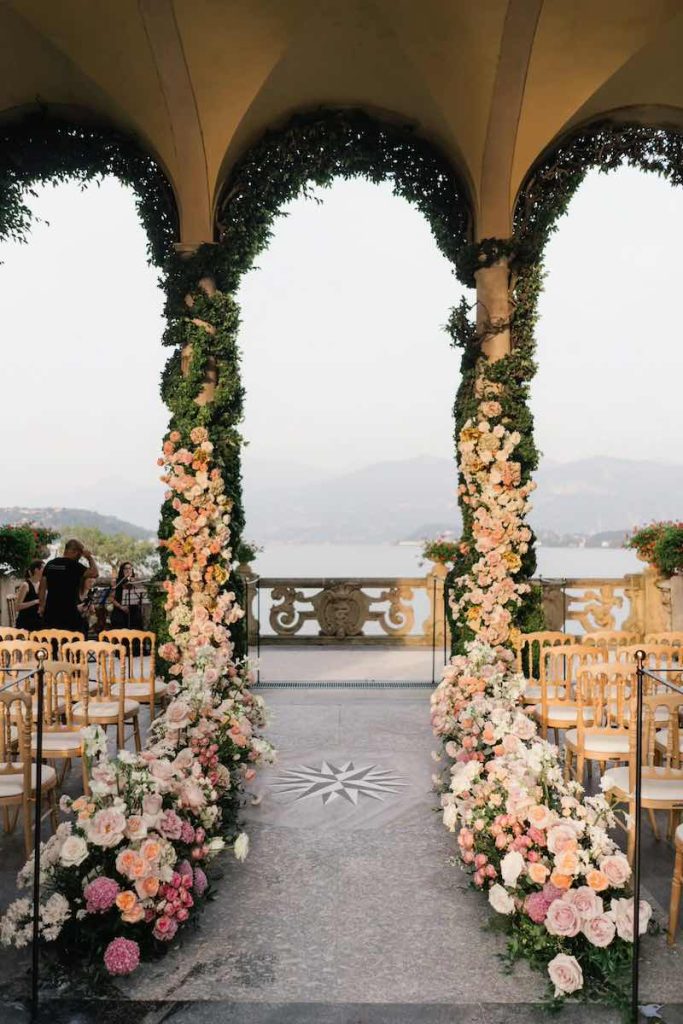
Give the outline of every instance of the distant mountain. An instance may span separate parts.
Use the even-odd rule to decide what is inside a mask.
[[[30,522],[60,531],[64,526],[84,526],[97,528],[107,535],[122,533],[137,539],[148,539],[151,531],[111,515],[104,515],[94,511],[79,508],[59,507],[27,508],[17,506],[0,508],[0,523],[9,523],[16,524]]]
[[[313,542],[318,541],[359,543],[413,539],[449,530],[457,532],[461,523],[456,500],[456,470],[452,460],[422,456],[408,460],[380,462],[356,471],[333,476],[321,473],[317,480],[297,466],[289,479],[286,463],[277,463],[277,479],[270,480],[268,466],[252,460],[245,473],[245,501],[248,537],[257,541]],[[683,465],[598,457],[565,463],[546,461],[536,475],[537,488],[532,495],[532,525],[547,535],[580,535],[591,538],[591,546],[618,543],[611,534],[619,534],[652,519],[680,517],[683,488]]]

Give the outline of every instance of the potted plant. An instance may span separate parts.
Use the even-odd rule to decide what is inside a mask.
[[[426,560],[443,565],[452,564],[460,553],[461,542],[449,539],[441,534],[435,538],[425,540],[422,549],[422,561]]]
[[[637,528],[626,541],[625,547],[635,550],[640,559],[648,563],[663,576],[670,577],[683,571],[683,522],[661,521]]]
[[[263,551],[263,548],[251,542],[242,540],[238,545],[235,552],[235,559],[237,562],[237,574],[244,576],[248,576],[252,575],[252,569],[251,564],[259,553]]]

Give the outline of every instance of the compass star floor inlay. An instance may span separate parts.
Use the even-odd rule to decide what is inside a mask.
[[[311,797],[320,797],[324,806],[336,799],[344,800],[357,806],[361,798],[383,801],[387,795],[394,794],[407,785],[398,774],[375,765],[356,767],[353,761],[346,761],[337,766],[328,760],[323,760],[319,768],[305,765],[285,770],[273,781],[272,786],[280,793],[293,795],[296,801]]]

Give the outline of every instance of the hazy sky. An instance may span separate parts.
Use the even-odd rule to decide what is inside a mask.
[[[324,202],[297,201],[278,225],[272,245],[243,283],[243,365],[247,396],[245,429],[250,463],[292,462],[336,472],[379,460],[452,455],[452,404],[459,377],[459,358],[441,327],[463,290],[436,249],[422,215],[382,187],[355,180],[320,193]],[[167,418],[157,390],[165,353],[160,345],[162,300],[154,270],[146,266],[144,237],[129,194],[113,179],[82,192],[75,184],[42,189],[31,204],[39,218],[27,245],[0,245],[0,320],[4,344],[2,422],[6,451],[0,505],[74,504],[141,519],[157,484],[155,458]],[[683,222],[683,194],[651,176],[625,170],[587,178],[547,251],[548,274],[539,324],[539,373],[532,389],[538,441],[547,458],[566,461],[597,454],[681,462],[681,331],[676,313],[681,264],[672,229]]]

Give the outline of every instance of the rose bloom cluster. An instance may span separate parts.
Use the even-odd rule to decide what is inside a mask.
[[[432,725],[448,767],[435,781],[441,794],[444,825],[457,836],[459,854],[476,887],[487,890],[490,904],[497,913],[510,917],[511,923],[535,930],[533,952],[547,951],[549,975],[557,998],[579,990],[584,986],[582,963],[587,958],[592,971],[600,960],[595,951],[633,940],[633,900],[623,896],[631,875],[628,861],[609,835],[617,820],[603,796],[585,797],[579,783],[564,780],[557,747],[537,737],[536,725],[519,704],[524,678],[511,670],[513,656],[509,651],[474,641],[464,656],[454,657],[432,697]],[[652,910],[642,902],[639,927],[645,931]]]
[[[530,507],[528,498],[535,485],[531,482],[521,484],[521,465],[512,455],[522,439],[519,433],[509,430],[500,420],[503,410],[499,400],[502,385],[479,378],[476,388],[479,401],[477,418],[468,420],[461,431],[458,444],[463,481],[459,489],[462,501],[472,510],[472,544],[478,557],[468,573],[457,580],[452,603],[454,615],[466,624],[481,641],[494,645],[506,644],[510,636],[514,609],[528,590],[528,584],[515,578],[522,565],[522,557],[528,549],[532,533],[523,520]]]
[[[144,957],[163,947],[200,909],[208,884],[204,866],[231,840],[238,859],[246,857],[249,838],[224,816],[224,808],[236,809],[243,784],[253,779],[257,765],[272,760],[272,748],[257,732],[266,723],[263,701],[249,691],[249,667],[234,665],[227,625],[239,617],[232,595],[218,589],[226,579],[231,554],[227,546],[229,517],[220,474],[210,468],[210,447],[203,427],[191,432],[195,451],[176,450],[174,439],[166,443],[165,456],[200,483],[181,481],[195,514],[180,513],[169,549],[177,553],[170,563],[176,581],[169,585],[167,599],[173,627],[174,650],[164,653],[173,662],[174,676],[165,692],[170,701],[150,727],[145,748],[139,755],[123,750],[109,758],[105,735],[98,726],[82,730],[90,778],[90,792],[73,801],[63,796],[60,807],[73,816],[42,847],[41,881],[45,898],[40,910],[41,933],[46,941],[61,939],[67,949],[76,946],[88,957],[101,956],[107,971],[115,976],[132,972]],[[5,945],[25,946],[31,931],[32,907],[27,899],[16,900],[0,921],[0,939]],[[19,873],[19,887],[29,887],[33,879],[33,860]],[[198,537],[207,547],[202,551],[194,544]],[[199,577],[187,565],[202,567]]]

